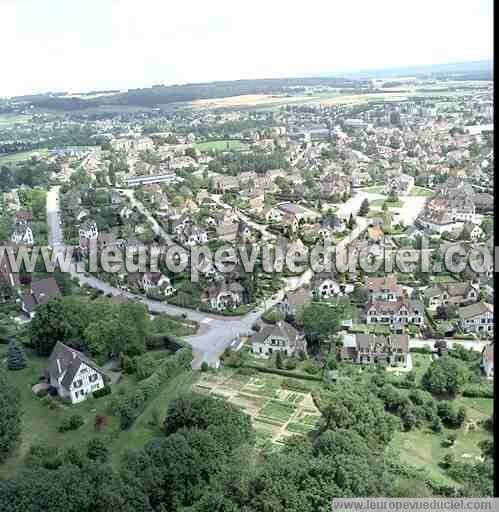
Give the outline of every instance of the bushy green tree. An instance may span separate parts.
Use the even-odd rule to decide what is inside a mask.
[[[433,361],[424,375],[423,374],[422,383],[423,387],[432,393],[439,394],[446,394],[455,395],[461,391],[468,379],[467,371],[463,364],[458,360],[447,355],[445,355]]]

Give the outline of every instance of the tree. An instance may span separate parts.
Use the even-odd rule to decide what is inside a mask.
[[[447,394],[454,395],[461,391],[468,378],[466,369],[460,361],[447,355],[445,355],[432,362],[422,379],[422,383],[423,387],[432,393],[439,394]]]
[[[21,409],[19,395],[16,388],[8,384],[7,378],[0,368],[0,457],[0,463],[8,456],[16,444],[21,432]]]
[[[339,331],[340,325],[340,318],[336,311],[331,308],[326,304],[312,303],[303,308],[303,312],[302,317],[304,330],[306,335],[311,341],[315,341],[319,343],[331,338]]]
[[[67,321],[62,300],[59,298],[53,298],[43,305],[37,307],[35,316],[30,323],[30,333],[31,341],[37,354],[41,356],[49,356],[56,342],[66,340],[70,327]]]
[[[362,202],[360,206],[359,213],[359,215],[364,217],[368,215],[369,211],[369,202],[367,198],[365,198]]]
[[[14,339],[12,339],[9,344],[7,355],[7,366],[9,370],[19,370],[25,368],[27,365],[27,360],[26,355],[22,346]]]
[[[347,224],[347,228],[350,230],[353,230],[356,224],[355,220],[352,213],[351,213]]]

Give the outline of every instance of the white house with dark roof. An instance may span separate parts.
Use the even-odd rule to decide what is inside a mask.
[[[104,371],[96,365],[93,361],[77,350],[67,346],[60,342],[57,342],[49,358],[47,373],[47,377],[51,386],[57,389],[58,395],[62,398],[67,398],[74,404],[83,401],[94,392],[104,387],[106,377]]]
[[[34,241],[34,237],[33,232],[30,226],[28,225],[17,224],[14,231],[11,236],[11,241],[17,244],[24,245],[33,245]]]
[[[281,352],[286,356],[293,356],[301,352],[306,353],[307,347],[306,341],[303,335],[298,332],[293,326],[286,322],[280,321],[275,324],[264,327],[258,332],[252,336],[251,340],[253,353],[264,356],[268,356],[275,352]]]
[[[447,306],[451,305],[464,306],[472,303],[478,301],[479,297],[479,285],[468,281],[463,282],[435,283],[435,285],[424,290],[424,295],[425,299],[428,303],[428,309],[435,310],[440,306]]]
[[[459,309],[459,324],[462,330],[466,332],[473,332],[479,335],[483,335],[485,334],[492,335],[494,331],[494,305],[481,302],[476,303]]]
[[[407,367],[409,362],[409,339],[408,335],[394,334],[387,336],[378,335],[363,333],[355,334],[355,342],[352,344],[345,344],[341,349],[340,354],[341,360],[346,360],[360,364],[369,364],[384,363],[390,366],[401,367]]]
[[[404,299],[392,301],[373,300],[369,303],[366,315],[366,324],[381,324],[388,325],[393,329],[398,329],[408,325],[422,326],[424,323],[424,305],[419,301]]]

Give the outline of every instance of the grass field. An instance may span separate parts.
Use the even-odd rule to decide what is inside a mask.
[[[424,188],[423,187],[413,186],[411,190],[410,191],[409,196],[418,196],[429,197],[433,195],[434,193],[435,192],[430,189]]]
[[[201,142],[194,144],[194,148],[202,152],[219,151],[238,151],[247,149],[248,145],[243,142],[236,140],[220,140],[216,141]]]
[[[38,357],[29,352],[29,366],[22,370],[8,373],[9,382],[19,390],[23,409],[21,441],[14,453],[4,464],[0,465],[0,476],[8,477],[14,475],[31,445],[40,444],[64,449],[70,446],[83,447],[92,437],[99,437],[105,440],[111,451],[113,464],[117,464],[127,449],[140,448],[150,439],[157,435],[158,431],[149,425],[152,411],[157,406],[162,421],[169,401],[183,391],[190,389],[198,374],[186,371],[165,384],[143,413],[129,430],[121,432],[117,418],[108,415],[108,409],[112,396],[121,389],[126,390],[135,384],[134,378],[126,375],[114,386],[112,394],[98,399],[90,398],[77,405],[66,404],[48,397],[41,399],[32,392],[31,388],[45,372],[48,359]],[[57,430],[62,421],[74,414],[80,414],[84,419],[84,424],[77,431],[61,433]],[[99,432],[95,431],[95,415],[105,416],[105,423]],[[0,349],[0,360],[3,360],[5,349]]]
[[[427,430],[414,429],[408,432],[396,432],[390,446],[394,450],[399,453],[401,461],[416,468],[424,469],[433,480],[440,481],[445,484],[456,484],[444,471],[439,464],[446,454],[452,453],[457,461],[466,462],[475,462],[482,452],[478,444],[481,440],[490,439],[490,434],[481,428],[467,432],[462,428],[455,430],[444,429],[437,434]],[[451,447],[445,446],[445,441],[451,433],[457,434],[457,439],[455,445]]]
[[[371,186],[373,187],[368,187],[359,189],[359,191],[365,192],[368,193],[372,193],[383,194],[384,192],[384,186]]]
[[[30,159],[34,155],[39,155],[40,157],[44,157],[48,155],[48,149],[39,149],[39,150],[20,152],[14,154],[4,155],[0,156],[0,164],[9,164],[7,163],[13,164]]]
[[[403,206],[403,202],[399,200],[395,201],[390,201],[383,199],[376,199],[372,201],[371,200],[369,204],[371,207],[382,208],[384,204],[386,204],[388,208],[399,208]]]

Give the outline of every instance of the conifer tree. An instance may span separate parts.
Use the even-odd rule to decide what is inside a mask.
[[[12,339],[9,344],[7,356],[7,365],[9,370],[19,370],[25,368],[27,365],[27,359],[23,347],[14,339]]]

